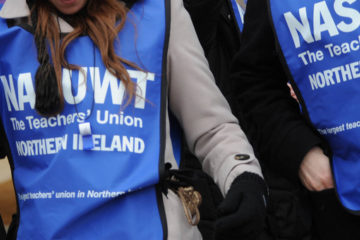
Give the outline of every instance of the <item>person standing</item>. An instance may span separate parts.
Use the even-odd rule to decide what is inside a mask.
[[[315,2],[266,0],[252,0],[248,2],[242,41],[242,46],[237,55],[232,68],[232,79],[235,83],[235,90],[238,102],[242,104],[244,116],[248,125],[248,135],[262,162],[265,177],[270,187],[270,200],[277,209],[277,227],[287,227],[288,231],[283,231],[278,238],[295,239],[360,239],[359,199],[358,152],[359,148],[357,122],[359,118],[356,110],[359,85],[357,65],[360,6],[356,1],[321,1]],[[286,83],[289,79],[299,101],[301,109],[296,101],[290,97]]]
[[[219,229],[224,236],[232,229],[244,229],[236,233],[241,236],[252,234],[253,229],[245,228],[247,224],[260,222],[265,209],[264,196],[267,192],[259,164],[248,141],[214,82],[189,17],[180,1],[156,0],[134,1],[100,0],[45,1],[39,0],[7,0],[0,12],[0,95],[1,113],[0,117],[1,157],[7,155],[10,162],[18,204],[18,213],[9,236],[13,239],[190,239],[201,239],[195,220],[200,197],[182,180],[174,154],[179,148],[170,137],[170,111],[183,128],[189,148],[201,160],[204,170],[213,178],[225,197],[222,207]]]

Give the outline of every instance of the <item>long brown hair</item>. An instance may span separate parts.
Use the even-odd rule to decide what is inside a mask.
[[[54,7],[48,0],[44,1],[35,1],[31,9],[31,19],[35,32],[35,41],[38,52],[38,60],[40,64],[39,68],[35,77],[36,87],[36,99],[35,108],[40,114],[48,116],[55,115],[62,111],[64,104],[64,98],[62,88],[62,75],[61,68],[64,67],[74,70],[80,67],[68,63],[65,57],[65,52],[68,45],[76,38],[83,34],[87,34],[99,49],[104,64],[111,73],[123,82],[127,93],[127,101],[125,105],[129,104],[135,94],[135,85],[131,80],[129,75],[124,65],[128,65],[137,69],[141,69],[133,63],[115,54],[114,43],[117,39],[118,34],[124,26],[128,9],[123,3],[117,0],[88,0],[84,8],[74,15],[64,17],[68,19],[74,28],[72,32],[68,34],[60,41],[60,31],[58,21],[54,15],[58,13]],[[50,62],[46,42],[50,48],[52,63]]]

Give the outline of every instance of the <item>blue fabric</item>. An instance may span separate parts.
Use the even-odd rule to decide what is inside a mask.
[[[63,85],[65,100],[64,111],[58,116],[47,118],[38,115],[35,110],[34,76],[38,65],[36,49],[32,34],[19,27],[6,28],[5,20],[1,20],[0,41],[0,91],[1,117],[9,141],[15,167],[13,177],[20,210],[20,224],[17,239],[163,239],[163,233],[157,201],[155,185],[159,180],[159,168],[161,156],[161,126],[163,56],[165,45],[165,1],[144,0],[134,5],[128,15],[129,19],[115,42],[115,48],[118,54],[146,71],[146,73],[127,67],[132,80],[137,84],[137,96],[131,104],[125,107],[127,98],[122,83],[106,70],[98,50],[87,36],[80,37],[70,44],[66,53],[68,61],[81,67],[82,71],[70,71],[63,68]],[[94,147],[90,150],[86,150],[87,144],[79,133],[78,124],[84,119],[90,123]]]
[[[299,89],[303,98],[303,111],[308,113],[309,118],[315,127],[326,139],[329,143],[333,152],[332,162],[334,177],[338,194],[341,202],[348,209],[356,212],[360,211],[360,127],[360,112],[358,106],[360,99],[360,78],[359,57],[360,39],[359,18],[360,2],[338,1],[297,1],[269,0],[274,26],[282,52],[294,81]]]
[[[242,32],[244,24],[244,19],[245,9],[241,9],[243,8],[235,1],[237,0],[230,0],[231,2],[231,6],[232,6],[236,21],[237,24],[240,30],[240,32]],[[244,1],[246,5],[247,2],[248,1]]]

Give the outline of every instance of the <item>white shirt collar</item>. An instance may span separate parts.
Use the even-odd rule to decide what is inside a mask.
[[[26,17],[30,15],[30,11],[28,6],[26,2],[26,0],[6,0],[0,12],[0,17],[6,19],[10,19],[17,18]],[[73,29],[70,25],[61,18],[59,18],[59,22],[62,34],[63,33],[68,33],[72,31]]]

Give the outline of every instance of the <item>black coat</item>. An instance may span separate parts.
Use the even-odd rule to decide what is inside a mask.
[[[235,59],[233,65],[231,78],[233,82],[236,95],[236,100],[237,104],[242,106],[242,114],[245,118],[248,125],[248,135],[255,146],[259,155],[263,162],[266,161],[271,169],[275,172],[294,182],[298,182],[298,174],[300,163],[307,152],[314,146],[322,143],[318,133],[311,125],[307,123],[299,110],[298,103],[291,97],[287,86],[288,78],[281,63],[270,20],[266,0],[250,0],[248,3],[242,40],[242,46]]]
[[[300,183],[298,176],[300,164],[304,156],[313,146],[323,144],[317,133],[304,119],[299,110],[298,102],[291,98],[287,84],[288,78],[281,63],[277,45],[271,25],[266,0],[250,0],[248,2],[242,39],[242,46],[235,58],[232,67],[231,81],[233,82],[236,95],[236,104],[241,107],[241,112],[236,113],[244,118],[247,124],[246,133],[256,152],[262,166],[264,176],[270,188],[269,207],[269,227],[275,239],[297,239],[305,240],[312,239],[312,219],[309,194]]]

